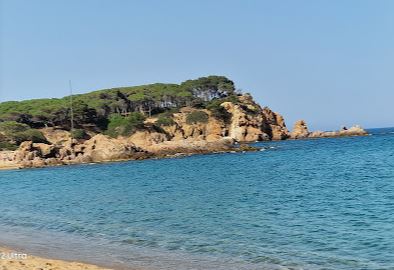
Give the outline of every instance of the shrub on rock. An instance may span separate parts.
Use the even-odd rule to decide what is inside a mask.
[[[206,123],[208,122],[209,117],[207,113],[203,111],[194,111],[190,113],[189,113],[186,118],[186,123],[189,124]]]

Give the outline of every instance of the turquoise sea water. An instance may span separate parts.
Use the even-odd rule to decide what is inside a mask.
[[[369,269],[394,269],[394,129],[375,129],[372,136],[344,138],[273,142],[256,144],[269,149],[261,152],[201,155],[184,158],[139,161],[0,172],[0,243],[27,249],[38,254],[85,261],[123,268],[134,266],[144,266],[153,269]]]

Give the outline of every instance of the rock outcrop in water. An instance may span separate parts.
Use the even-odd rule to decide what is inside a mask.
[[[18,150],[12,151],[0,151],[0,167],[37,167],[68,164],[151,158],[155,157],[176,156],[185,154],[233,151],[253,151],[254,147],[236,147],[233,143],[249,143],[259,141],[366,135],[365,130],[358,126],[333,132],[310,132],[304,120],[296,121],[292,132],[288,131],[283,117],[267,107],[262,107],[254,101],[250,94],[236,94],[231,91],[231,83],[227,84],[226,91],[222,90],[223,80],[219,79],[219,84],[206,86],[207,82],[203,80],[203,86],[199,85],[200,89],[195,98],[189,100],[190,103],[175,109],[159,106],[155,108],[165,112],[153,114],[150,106],[148,112],[129,112],[134,106],[126,96],[127,92],[115,92],[117,100],[113,106],[123,106],[125,112],[116,107],[117,114],[108,116],[106,129],[102,130],[99,119],[92,119],[88,109],[79,119],[79,128],[71,133],[66,126],[56,126],[35,128],[37,117],[30,117],[26,114],[21,116],[15,121],[6,121],[0,117],[0,148],[5,146],[19,144]],[[160,101],[166,106],[174,106],[165,94]],[[108,96],[104,93],[100,93],[98,97],[105,100]],[[131,96],[136,93],[130,90]],[[110,109],[104,105],[102,109]],[[195,94],[193,88],[190,93]],[[184,98],[179,98],[183,103]],[[203,91],[203,87],[209,87]]]
[[[310,133],[308,137],[311,138],[320,138],[335,137],[354,136],[363,136],[368,135],[367,131],[366,131],[361,127],[358,125],[356,125],[349,128],[344,127],[337,131],[315,131]]]
[[[361,136],[368,135],[368,134],[364,129],[357,125],[354,126],[350,128],[342,127],[340,130],[336,131],[319,131],[309,132],[306,122],[303,120],[298,120],[294,125],[294,127],[291,133],[291,139],[295,139],[318,138],[328,138],[332,137],[355,136]]]
[[[294,125],[293,129],[291,133],[291,138],[294,139],[299,139],[308,138],[310,134],[306,122],[303,120],[298,120]]]

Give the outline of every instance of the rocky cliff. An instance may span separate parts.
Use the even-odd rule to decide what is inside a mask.
[[[87,132],[83,138],[74,139],[70,132],[61,128],[53,127],[39,129],[45,140],[40,143],[29,141],[22,142],[16,151],[0,151],[0,167],[6,168],[15,167],[39,167],[53,165],[57,165],[137,159],[156,157],[175,156],[185,154],[253,150],[255,149],[233,147],[235,143],[247,143],[259,141],[294,139],[363,135],[367,133],[360,127],[345,128],[335,132],[310,132],[304,120],[297,121],[292,132],[288,131],[283,117],[267,107],[262,108],[249,94],[239,95],[234,100],[223,100],[215,110],[186,106],[173,113],[167,114],[166,122],[162,125],[163,119],[156,116],[148,117],[131,134],[112,137],[92,131]]]
[[[196,109],[188,107],[181,109],[179,113],[175,113],[173,117],[175,124],[164,127],[165,133],[169,136],[162,140],[167,140],[177,141],[191,138],[195,140],[205,140],[209,142],[217,141],[224,137],[228,137],[237,142],[252,142],[270,140],[278,140],[285,139],[290,137],[283,118],[280,114],[271,111],[268,107],[262,108],[256,103],[249,94],[239,96],[237,102],[231,102],[227,101],[220,104],[230,116],[228,121],[215,117],[211,111],[204,109]],[[187,118],[190,114],[197,111],[207,114],[207,120],[194,123],[188,123]]]

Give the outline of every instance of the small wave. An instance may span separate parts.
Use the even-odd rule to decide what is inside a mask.
[[[271,146],[267,147],[263,147],[259,150],[261,151],[265,151],[271,149],[277,149],[277,147]]]

